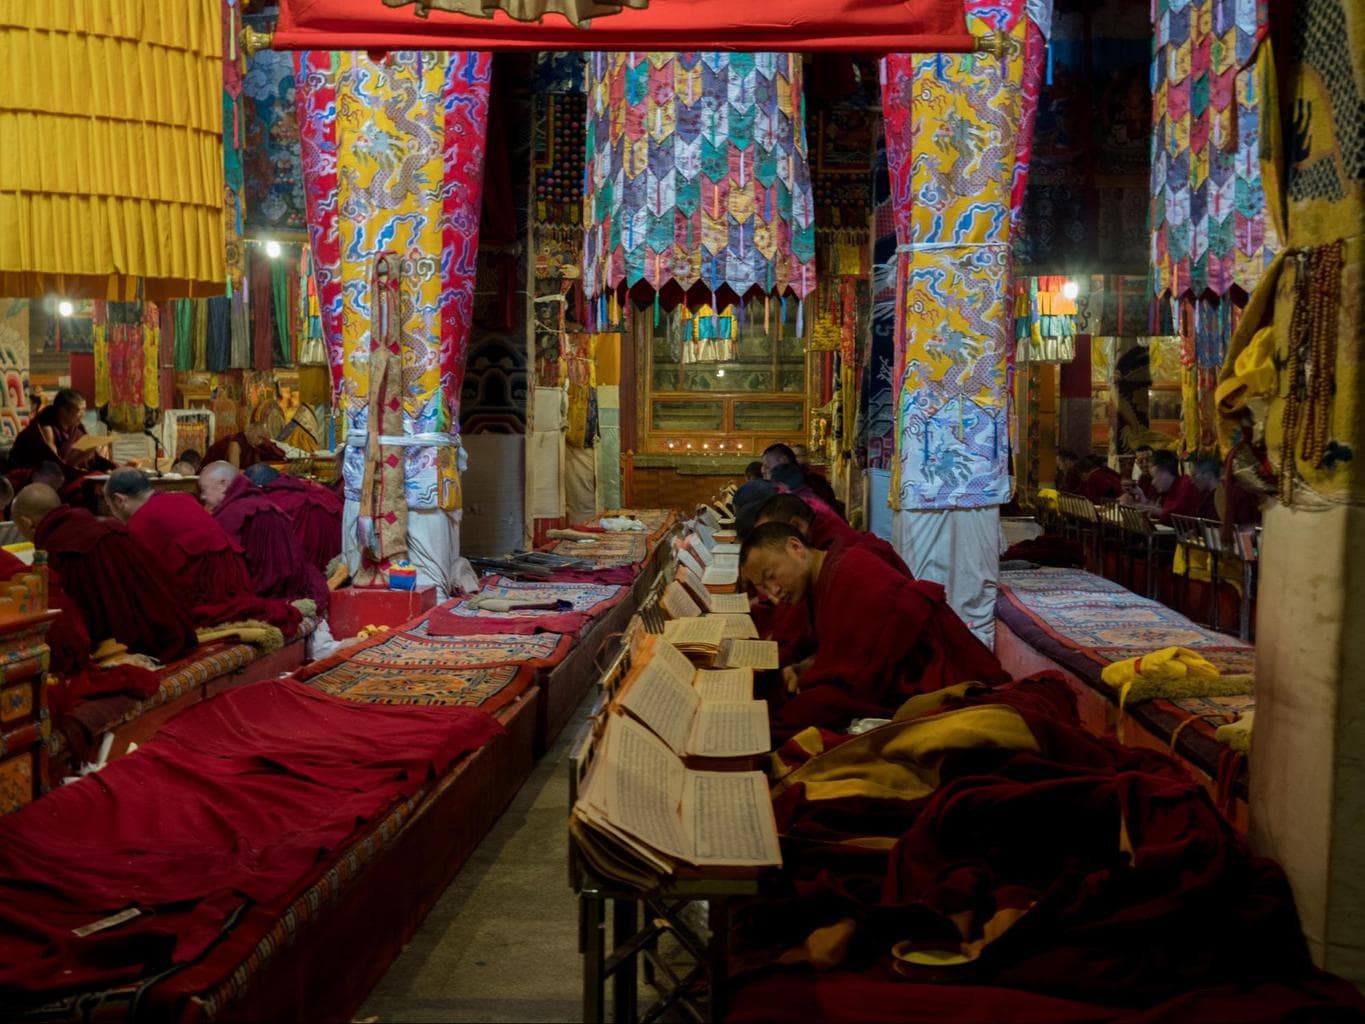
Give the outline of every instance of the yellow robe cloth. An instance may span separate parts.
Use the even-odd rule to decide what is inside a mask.
[[[84,4],[11,3],[0,16],[0,216],[0,296],[39,296],[47,293],[128,301],[137,297],[138,279],[143,279],[142,298],[153,300],[222,294],[226,276],[224,221],[222,21],[220,4],[212,0],[103,0]]]

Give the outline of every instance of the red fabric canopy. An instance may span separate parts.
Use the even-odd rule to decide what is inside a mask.
[[[648,9],[627,11],[594,20],[588,29],[576,29],[555,15],[538,24],[519,23],[499,11],[488,20],[434,10],[423,19],[409,6],[387,9],[380,0],[282,0],[273,46],[278,49],[388,50],[393,49],[518,50],[685,50],[911,52],[965,52],[975,48],[965,24],[962,0],[682,0],[651,0]]]

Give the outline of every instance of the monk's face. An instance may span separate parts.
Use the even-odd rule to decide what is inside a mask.
[[[207,509],[211,511],[221,503],[229,486],[229,482],[223,475],[216,474],[200,475],[199,480],[199,495],[202,502]]]
[[[84,401],[73,405],[66,405],[59,409],[57,417],[62,429],[68,431],[72,430],[80,423],[85,410]]]
[[[811,551],[794,538],[789,538],[781,547],[759,547],[750,552],[743,568],[744,577],[757,590],[772,601],[791,604],[799,602],[807,593],[811,563]]]

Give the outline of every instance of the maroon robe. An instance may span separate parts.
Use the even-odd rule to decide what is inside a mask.
[[[823,505],[811,505],[814,515],[811,527],[811,546],[823,550],[829,550],[837,543],[853,544],[864,548],[879,558],[895,571],[909,578],[914,577],[893,546],[873,533],[854,529],[832,509]]]
[[[207,466],[214,462],[229,461],[229,452],[231,443],[235,442],[239,445],[240,469],[244,469],[261,462],[281,462],[287,458],[285,452],[268,439],[259,446],[251,444],[244,432],[239,432],[215,442],[204,454],[201,465]]]
[[[128,521],[129,533],[153,554],[169,577],[173,578],[191,606],[196,626],[211,626],[233,621],[258,620],[272,623],[291,636],[296,630],[302,616],[289,602],[256,596],[242,549],[227,534],[219,522],[188,493],[157,493],[147,500]]]
[[[38,526],[34,543],[48,553],[50,572],[81,613],[94,644],[112,638],[136,653],[146,654],[168,663],[197,647],[189,603],[152,555],[130,535],[126,528],[112,520],[98,519],[86,510],[62,506],[47,514]]]
[[[1189,476],[1183,474],[1177,477],[1173,485],[1161,498],[1160,522],[1169,526],[1173,515],[1211,519],[1218,519],[1213,492],[1201,491]]]
[[[289,516],[295,537],[303,549],[305,557],[325,574],[329,565],[341,552],[341,529],[344,501],[331,490],[320,484],[293,476],[281,475],[264,486],[263,491]]]
[[[61,465],[69,483],[83,473],[111,469],[115,464],[92,451],[73,450],[72,445],[88,433],[80,423],[68,432],[60,426],[56,405],[50,405],[39,412],[15,438],[8,457],[7,470],[36,469],[47,461]],[[43,426],[51,429],[54,436],[55,452],[41,433]]]
[[[894,571],[868,549],[857,545],[838,545],[828,553],[815,584],[807,594],[816,646],[814,661],[800,678],[800,691],[782,710],[783,729],[812,725],[837,726],[859,716],[886,716],[910,696],[967,681],[1002,683],[1010,678],[997,660],[948,605],[943,587],[936,583],[912,580]]]
[[[1106,466],[1099,466],[1086,473],[1080,484],[1080,493],[1093,503],[1097,504],[1121,498],[1124,492],[1122,478],[1117,472]]]
[[[242,548],[257,595],[287,600],[310,599],[316,602],[319,615],[325,613],[328,603],[329,592],[320,570],[306,559],[294,537],[289,518],[264,492],[240,474],[233,481],[213,515],[226,533]]]

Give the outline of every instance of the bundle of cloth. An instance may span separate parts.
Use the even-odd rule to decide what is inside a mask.
[[[915,698],[886,726],[852,738],[813,730],[795,737],[781,750],[775,802],[786,867],[779,887],[741,922],[741,960],[752,971],[740,984],[728,1019],[739,1022],[816,1018],[834,1021],[1018,1021],[1359,1020],[1365,1003],[1354,986],[1313,969],[1286,880],[1275,863],[1255,858],[1198,785],[1168,756],[1094,737],[1081,727],[1064,679],[1049,674],[1000,686],[959,685]]]

